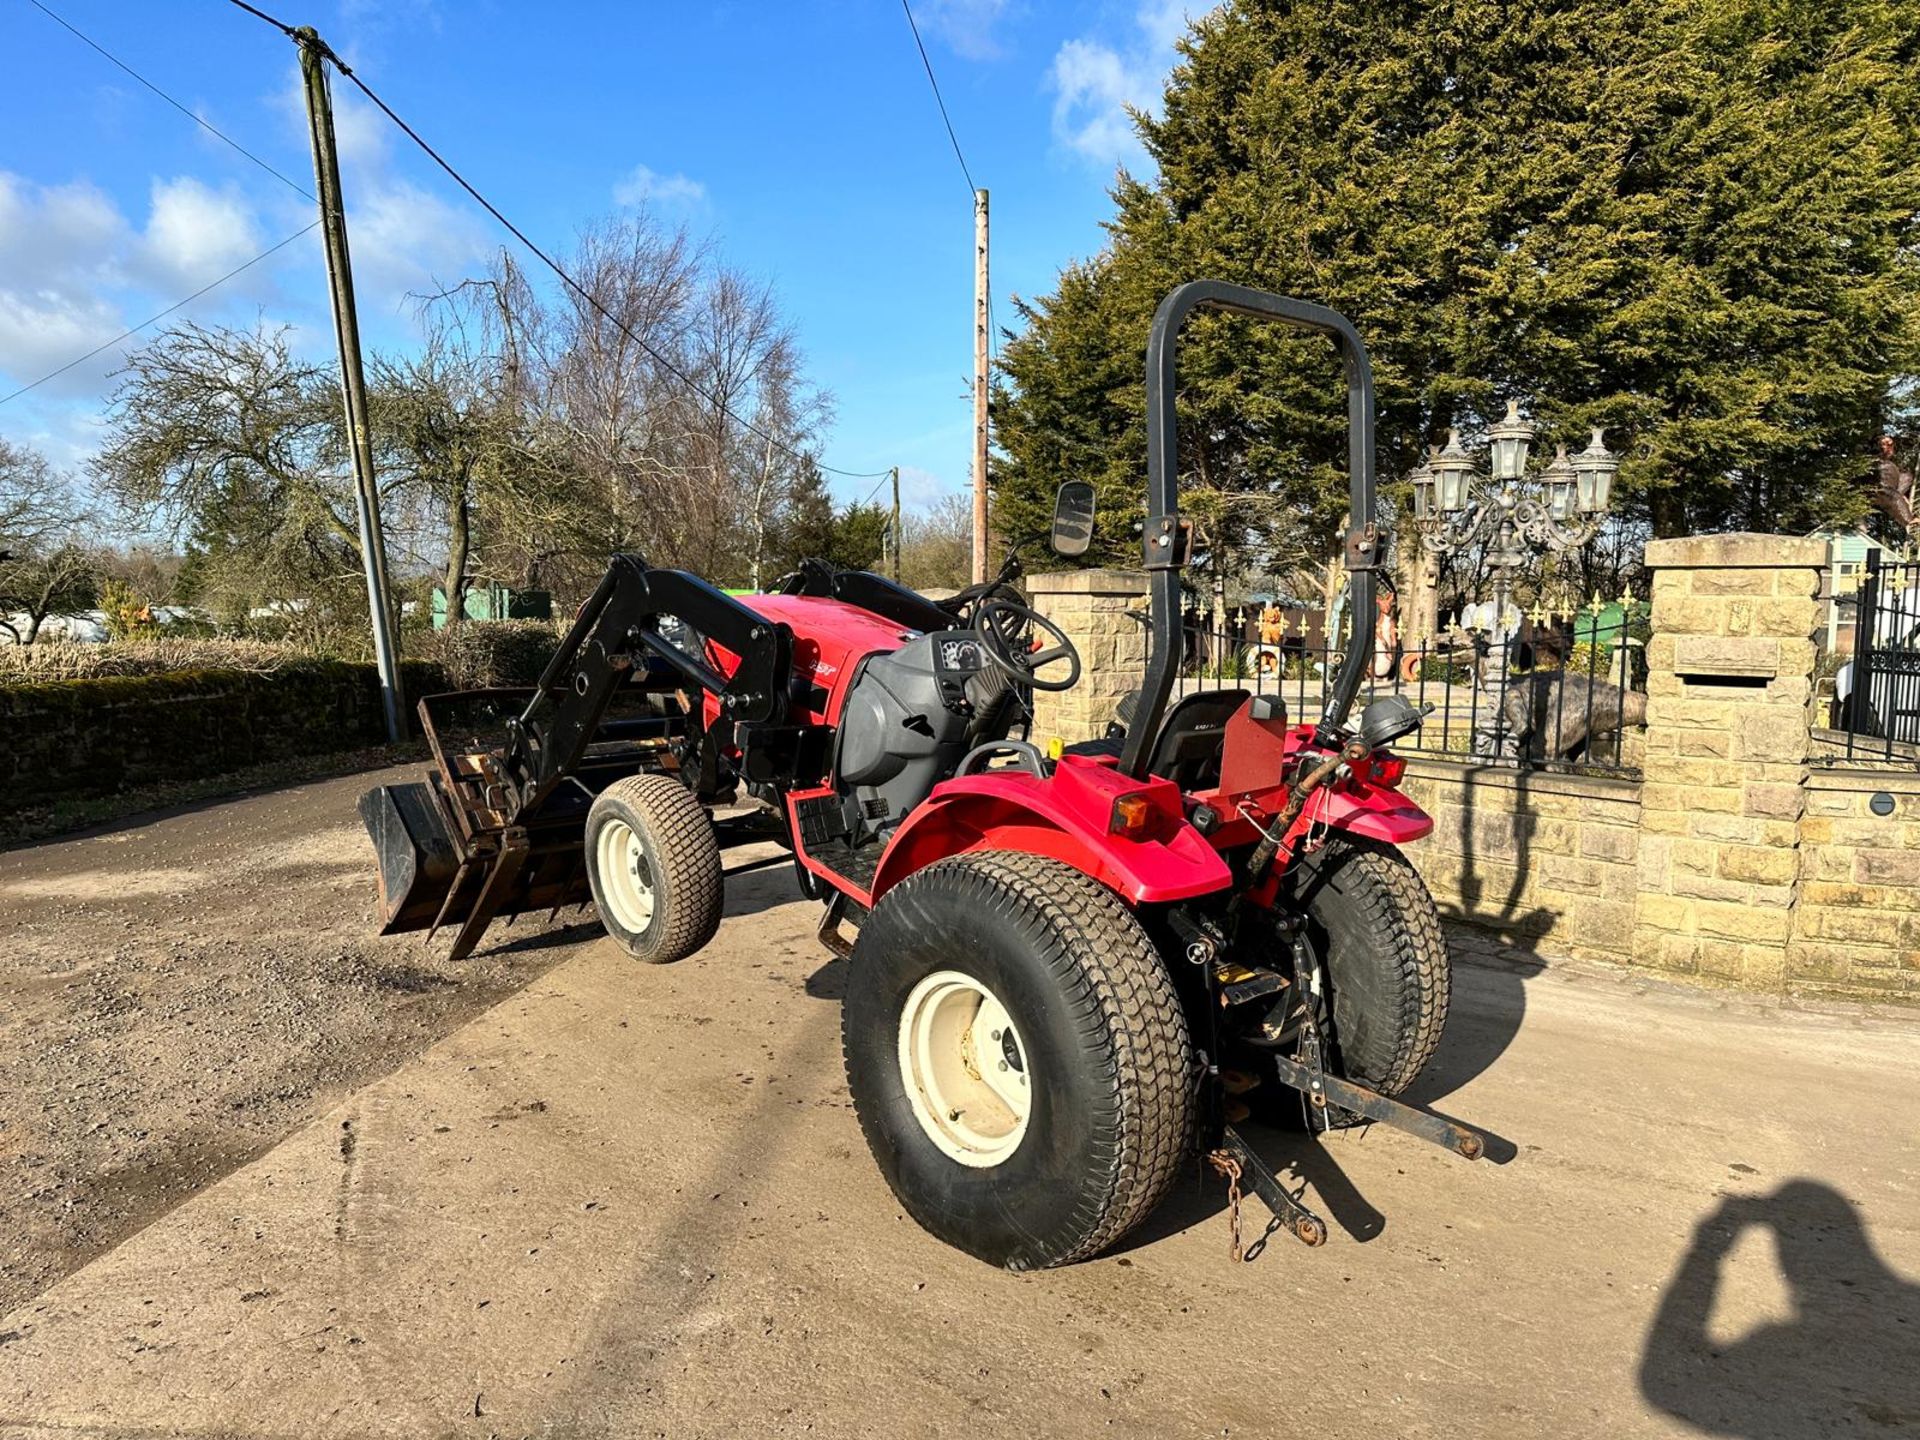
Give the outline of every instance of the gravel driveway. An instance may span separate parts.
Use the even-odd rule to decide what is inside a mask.
[[[0,858],[0,1255],[0,1434],[263,1436],[1151,1436],[1886,1436],[1920,1433],[1920,1029],[1911,1015],[1763,1003],[1504,952],[1461,931],[1448,1036],[1416,1096],[1497,1133],[1506,1163],[1472,1165],[1378,1128],[1327,1140],[1257,1129],[1253,1139],[1334,1224],[1320,1251],[1275,1238],[1247,1265],[1230,1262],[1220,1182],[1196,1173],[1121,1251],[1064,1271],[1008,1276],[938,1245],[906,1220],[879,1178],[848,1106],[838,1045],[841,963],[828,961],[784,867],[730,881],[727,920],[712,947],[674,967],[638,967],[589,929],[500,931],[474,960],[449,968],[416,941],[372,938],[370,859],[351,807],[372,774],[265,794]]]

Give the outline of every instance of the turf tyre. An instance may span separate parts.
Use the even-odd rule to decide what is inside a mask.
[[[646,963],[671,963],[703,948],[717,930],[723,903],[723,874],[718,844],[706,811],[684,785],[668,775],[646,774],[622,778],[597,796],[589,811],[584,840],[589,882],[604,928],[629,955]],[[644,870],[650,908],[636,903],[637,888],[620,891],[621,877],[607,872],[618,856],[637,857]]]
[[[918,1223],[938,1238],[986,1262],[1015,1271],[1060,1266],[1091,1257],[1115,1243],[1153,1210],[1189,1155],[1195,1119],[1195,1061],[1184,1012],[1163,962],[1135,917],[1113,892],[1063,862],[1016,852],[978,852],[937,862],[887,892],[863,923],[850,964],[843,1016],[843,1047],[854,1108],[873,1155],[897,1198]],[[1011,1154],[984,1169],[961,1163],[939,1148],[915,1114],[901,1063],[902,1018],[916,985],[946,970],[973,977],[999,998],[1018,1030],[1033,1088],[1026,1132]]]
[[[1307,914],[1309,936],[1326,972],[1332,1033],[1339,1073],[1390,1096],[1404,1092],[1431,1058],[1441,1039],[1450,1002],[1450,962],[1436,906],[1422,879],[1399,850],[1352,836],[1338,836],[1294,865],[1285,878],[1286,897]]]

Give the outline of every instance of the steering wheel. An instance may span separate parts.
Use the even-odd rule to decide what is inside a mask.
[[[1026,605],[998,597],[983,599],[975,608],[973,627],[983,643],[983,650],[993,666],[1017,682],[1040,692],[1066,691],[1079,680],[1082,670],[1081,656],[1061,628]],[[1018,649],[1009,638],[1029,623],[1057,643],[1035,653]],[[1061,659],[1069,663],[1068,673],[1060,679],[1042,679],[1036,671]]]

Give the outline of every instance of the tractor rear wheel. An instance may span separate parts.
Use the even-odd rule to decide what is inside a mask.
[[[687,788],[669,775],[644,774],[622,778],[603,791],[590,806],[585,833],[585,857],[590,885],[604,929],[632,956],[647,963],[669,963],[693,954],[712,938],[720,919],[723,896],[722,864],[717,841],[705,810]]]
[[[899,1201],[931,1234],[981,1259],[1018,1271],[1089,1258],[1112,1244],[1153,1210],[1189,1152],[1195,1112],[1194,1059],[1185,1014],[1162,960],[1133,914],[1112,891],[1062,862],[1015,852],[978,852],[935,863],[887,892],[862,924],[850,967],[843,1017],[843,1045],[853,1103],[872,1152]]]
[[[1333,1040],[1340,1073],[1391,1097],[1406,1089],[1435,1052],[1444,1027],[1450,999],[1450,963],[1435,903],[1420,876],[1397,849],[1349,836],[1337,836],[1295,864],[1284,879],[1284,894],[1308,916],[1307,934],[1326,974]]]

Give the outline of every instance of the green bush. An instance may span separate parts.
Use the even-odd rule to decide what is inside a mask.
[[[454,688],[465,689],[534,685],[556,649],[562,634],[553,622],[529,620],[517,621],[468,621],[420,636],[417,651],[421,658],[441,668]]]

